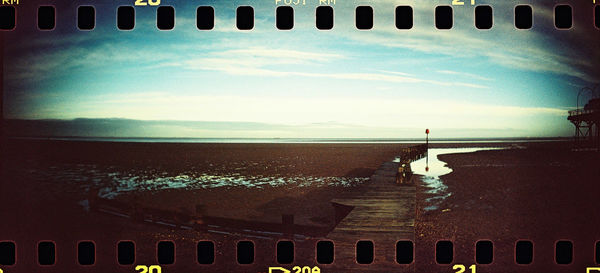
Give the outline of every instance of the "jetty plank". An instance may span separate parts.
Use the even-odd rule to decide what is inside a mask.
[[[354,207],[325,238],[335,241],[335,264],[331,269],[337,270],[352,269],[352,273],[359,268],[362,272],[387,272],[391,269],[398,270],[409,269],[410,266],[397,264],[395,254],[395,242],[402,240],[409,240],[414,242],[414,235],[416,200],[416,189],[414,184],[396,184],[396,173],[400,163],[391,161],[383,163],[380,167],[371,177],[363,193],[350,198],[336,199],[331,200],[332,204]],[[374,262],[369,265],[356,264],[356,251],[355,246],[358,240],[371,240],[374,244]],[[417,152],[410,151],[410,155],[402,152],[400,156],[410,156],[411,161],[422,157],[426,150],[418,145]]]

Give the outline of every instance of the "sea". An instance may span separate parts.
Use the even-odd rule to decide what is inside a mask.
[[[363,143],[367,144],[388,143],[392,144],[397,143],[413,143],[417,144],[425,142],[425,138],[170,138],[126,137],[55,137],[9,137],[14,139],[49,140],[72,141],[114,142],[158,143],[343,143]],[[547,137],[543,138],[537,137],[530,137],[518,138],[433,138],[429,139],[429,143],[508,143],[543,142],[566,141],[572,139],[567,137]]]

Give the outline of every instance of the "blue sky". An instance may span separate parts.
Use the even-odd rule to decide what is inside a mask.
[[[573,127],[566,119],[567,110],[574,108],[578,89],[600,82],[598,68],[600,37],[592,22],[593,5],[579,3],[574,6],[575,28],[568,31],[554,30],[552,6],[534,0],[534,27],[530,30],[517,30],[512,26],[514,1],[489,2],[494,9],[494,28],[485,31],[474,29],[472,6],[454,7],[454,28],[447,31],[436,30],[433,23],[434,6],[451,1],[379,1],[375,4],[365,1],[337,1],[335,7],[335,25],[332,31],[318,31],[314,25],[314,10],[319,1],[307,1],[307,5],[295,7],[295,28],[290,31],[278,31],[274,24],[275,5],[270,1],[222,1],[200,2],[163,0],[161,5],[173,5],[176,10],[176,25],[173,31],[156,30],[155,7],[136,8],[136,28],[132,31],[117,31],[115,21],[116,6],[131,4],[129,0],[96,6],[97,26],[93,31],[77,31],[74,17],[77,6],[86,2],[57,6],[57,29],[44,33],[34,30],[35,3],[19,5],[17,29],[5,35],[5,51],[4,118],[36,119],[117,118],[141,120],[223,122],[231,122],[231,130],[178,125],[157,127],[134,136],[230,137],[417,137],[427,126],[440,137],[478,137],[567,136],[573,133]],[[213,5],[217,17],[214,31],[200,31],[195,28],[195,8],[200,5]],[[250,3],[255,9],[255,28],[251,31],[235,30],[235,7]],[[354,28],[354,8],[359,5],[371,5],[375,12],[374,28],[368,32]],[[397,31],[394,26],[394,7],[401,4],[411,5],[414,10],[414,29]],[[240,122],[280,125],[278,130],[257,126],[256,130],[234,128]]]

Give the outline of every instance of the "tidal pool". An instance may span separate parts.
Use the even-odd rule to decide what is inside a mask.
[[[474,147],[470,148],[433,148],[428,150],[428,155],[425,157],[411,163],[411,168],[414,174],[421,175],[421,180],[428,189],[426,193],[433,195],[425,200],[429,205],[423,209],[427,211],[437,210],[443,200],[452,195],[452,192],[448,191],[447,185],[445,185],[441,176],[451,173],[452,169],[447,166],[446,162],[439,160],[437,155],[445,154],[474,152],[484,150],[492,150],[505,149],[501,147]]]

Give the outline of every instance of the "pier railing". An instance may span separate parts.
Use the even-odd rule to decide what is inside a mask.
[[[597,111],[593,109],[585,109],[581,108],[581,109],[572,110],[568,112],[569,114],[569,116],[575,116],[587,114],[591,114]]]

